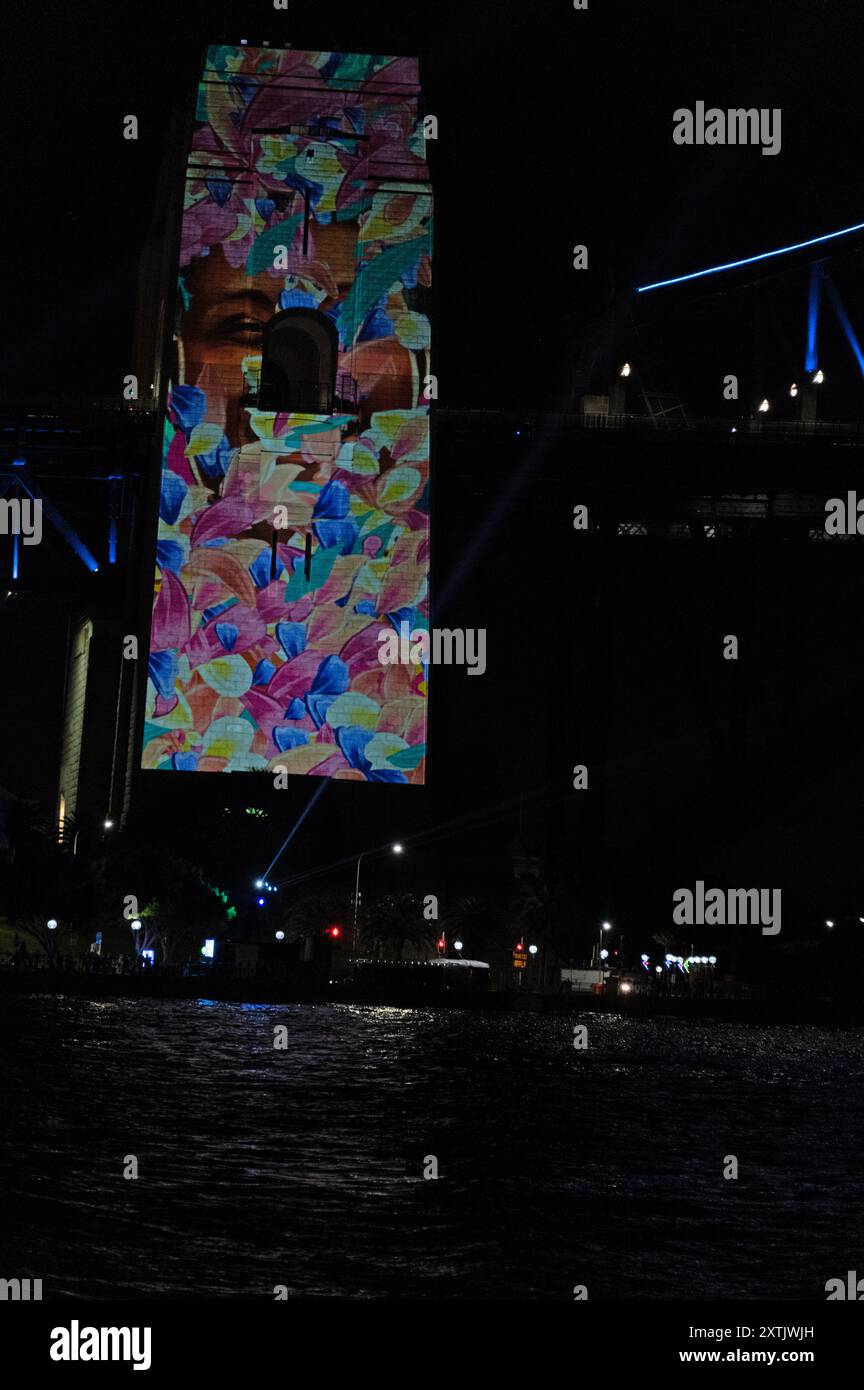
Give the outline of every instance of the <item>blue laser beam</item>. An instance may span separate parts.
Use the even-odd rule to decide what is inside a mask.
[[[70,525],[65,520],[60,512],[46,496],[39,494],[37,489],[25,478],[21,478],[22,485],[34,501],[39,501],[45,514],[73,551],[91,573],[96,573],[100,570],[98,563]]]
[[[320,785],[311,796],[309,801],[275,855],[262,876],[265,881],[292,839],[316,803],[327,787],[328,783],[327,779],[322,779]]]
[[[808,374],[814,373],[818,365],[818,352],[817,345],[821,287],[824,277],[824,268],[822,263],[816,263],[811,267],[808,300],[807,340],[805,358],[805,369]]]
[[[769,251],[753,256],[692,272],[688,274],[637,287],[636,292],[640,293],[680,283],[758,262],[829,241],[864,229],[864,222],[831,233]]]
[[[833,284],[830,279],[826,279],[826,288],[838,319],[845,333],[863,376],[864,374],[864,355],[847,313]]]

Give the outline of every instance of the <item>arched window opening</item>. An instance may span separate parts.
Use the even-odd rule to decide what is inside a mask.
[[[304,309],[289,309],[274,316],[265,327],[258,408],[262,410],[284,412],[297,411],[326,414],[333,412],[336,399],[336,375],[338,352],[338,334],[333,321],[319,311]]]

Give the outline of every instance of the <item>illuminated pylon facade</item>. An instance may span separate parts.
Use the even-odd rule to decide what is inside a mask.
[[[162,478],[142,765],[162,771],[265,771],[359,780],[420,783],[425,775],[427,671],[422,664],[382,665],[382,633],[427,628],[429,403],[437,394],[428,356],[432,207],[415,59],[219,46],[207,52],[186,172],[176,316],[162,458]]]

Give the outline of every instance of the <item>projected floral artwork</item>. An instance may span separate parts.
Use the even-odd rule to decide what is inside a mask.
[[[412,629],[428,628],[428,399],[433,398],[426,296],[430,282],[432,212],[415,60],[218,46],[208,51],[187,170],[175,342],[164,444],[143,762],[147,769],[218,772],[287,769],[288,773],[371,781],[422,783],[426,748],[426,670],[420,665],[381,665],[379,635],[407,621]]]

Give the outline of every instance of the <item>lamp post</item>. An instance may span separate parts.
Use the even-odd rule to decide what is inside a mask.
[[[374,851],[364,851],[357,858],[356,866],[352,938],[352,955],[356,956],[357,929],[359,902],[360,869],[363,858]],[[397,841],[391,848],[391,852],[395,854],[403,854],[403,845]]]
[[[537,968],[536,975],[537,985],[538,991],[542,993],[543,987],[543,980],[542,957],[540,954],[540,948],[535,944],[529,944],[528,949],[528,953],[536,963]]]
[[[607,921],[602,923],[599,932],[597,951],[597,963],[598,969],[600,968],[601,954],[603,947],[603,933],[612,930],[612,924]]]

